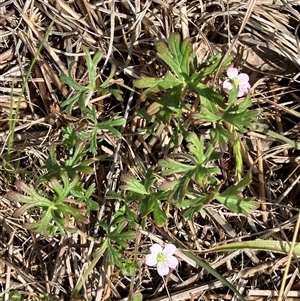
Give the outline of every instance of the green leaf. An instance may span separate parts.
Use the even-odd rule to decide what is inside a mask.
[[[198,184],[203,188],[208,184],[215,185],[216,179],[212,176],[218,174],[220,171],[218,167],[203,167],[200,165],[199,164],[195,170],[195,179]]]
[[[256,114],[253,112],[247,110],[242,112],[238,113],[235,111],[236,107],[232,108],[231,109],[231,110],[224,112],[222,117],[223,117],[224,120],[233,125],[241,132],[245,132],[247,129],[247,128],[251,127],[252,123],[252,121],[256,119]]]
[[[23,297],[19,291],[11,291],[9,295],[9,300],[14,301],[20,301],[24,300]],[[5,299],[0,299],[3,300]]]
[[[124,202],[125,198],[122,195],[114,191],[108,191],[105,196],[106,199],[113,200],[123,200]]]
[[[71,114],[71,109],[75,102],[79,100],[80,95],[81,94],[77,93],[75,94],[71,97],[62,102],[61,106],[63,107],[67,107],[66,112],[69,114]]]
[[[252,106],[252,102],[250,97],[248,94],[245,99],[241,102],[238,104],[237,105],[237,110],[236,108],[237,113],[243,112],[250,108]],[[254,111],[247,111],[249,112],[251,116],[253,116],[257,117],[257,113]]]
[[[120,245],[125,241],[133,239],[136,235],[137,234],[133,231],[123,231],[125,232],[117,233],[113,233],[108,235],[108,237],[116,242],[121,246],[123,246],[124,245]]]
[[[123,274],[129,276],[133,276],[135,272],[139,267],[138,263],[134,260],[128,259],[122,259],[122,261],[120,267],[122,271]],[[134,300],[134,297],[133,299],[129,298],[129,300]]]
[[[222,146],[225,146],[228,141],[229,140],[234,138],[231,133],[222,127],[221,124],[217,123],[215,127],[211,129],[210,133],[212,144],[216,144],[216,143]]]
[[[178,80],[171,75],[167,75],[164,79],[159,78],[159,79],[154,78],[142,77],[139,79],[134,81],[136,88],[149,88],[148,90],[152,92],[153,93],[155,93],[159,91],[168,89],[178,85],[182,83],[178,81]]]
[[[121,264],[121,256],[120,251],[115,249],[111,244],[110,241],[107,247],[107,249],[109,256],[109,264],[111,265],[115,265],[120,266]]]
[[[93,91],[96,87],[96,78],[97,74],[96,72],[98,63],[99,63],[103,55],[103,51],[100,50],[95,53],[93,59],[91,56],[89,51],[87,47],[83,46],[82,47],[82,48],[86,55],[86,59],[88,71],[89,81],[89,86]]]
[[[100,129],[107,130],[111,132],[114,135],[119,138],[121,137],[121,133],[114,127],[122,126],[124,123],[125,125],[126,119],[124,118],[117,118],[115,119],[111,119],[99,122],[97,125],[97,128]]]
[[[228,197],[232,195],[238,195],[241,190],[245,187],[249,185],[251,182],[251,175],[249,172],[244,178],[244,179],[237,184],[238,185],[228,187],[225,191],[220,194],[221,197]]]
[[[179,204],[184,201],[185,198],[189,187],[190,183],[192,180],[194,174],[194,170],[193,170],[185,172],[185,175],[176,180],[176,183],[173,189],[170,193],[168,199],[171,202],[178,202]]]
[[[134,86],[137,88],[142,89],[146,88],[141,95],[141,99],[145,99],[147,95],[156,94],[154,93],[172,88],[182,83],[177,79],[171,75],[167,75],[164,79],[159,78],[159,79],[147,77],[142,77],[139,79],[134,81]]]
[[[121,101],[123,99],[122,95],[122,91],[121,91],[117,89],[105,89],[105,90],[100,87],[96,88],[96,90],[98,90],[102,91],[102,95],[105,95],[111,93],[117,100]]]
[[[181,38],[179,34],[177,34],[171,33],[168,40],[168,44],[172,57],[173,61],[179,66],[180,70],[180,74],[177,74],[174,72],[178,77],[183,75],[188,76],[190,75],[190,61],[192,50],[192,48],[189,39],[187,38],[183,41],[181,41]],[[165,59],[164,54],[159,52],[158,56],[160,57],[167,63]]]
[[[190,87],[191,91],[196,93],[200,96],[201,104],[205,106],[211,113],[217,114],[218,110],[216,106],[215,107],[216,103],[219,107],[223,108],[224,104],[220,95],[212,90],[212,89],[208,87],[204,84],[200,82],[196,83],[190,83],[189,85],[189,89]]]
[[[216,71],[219,66],[221,59],[222,61],[222,55],[220,54],[218,54],[214,56],[209,58],[208,61],[209,65],[202,74],[203,77],[207,76]],[[229,57],[231,56],[227,57],[223,63],[222,68],[223,68],[229,65],[233,59],[233,57]]]
[[[29,224],[26,225],[26,228],[33,231],[37,233],[39,233],[47,237],[48,236],[50,223],[52,219],[52,217],[51,210],[49,209],[45,211],[44,211],[39,221]]]
[[[190,199],[190,198],[185,199],[183,202],[177,204],[178,209],[179,208],[192,207],[196,207],[201,206],[201,207],[210,202],[214,199],[214,193],[212,193],[198,197]]]
[[[50,218],[49,223],[52,218],[53,219],[61,234],[63,235],[65,233],[64,220],[64,219],[59,216],[56,211],[52,210],[51,215],[51,219]],[[48,228],[48,225],[47,226]]]
[[[182,173],[195,170],[195,166],[185,164],[181,163],[169,158],[165,159],[167,160],[159,160],[158,163],[159,166],[166,168],[166,170],[163,170],[162,173],[164,175],[169,175],[175,173]]]
[[[183,209],[180,212],[181,216],[190,220],[192,220],[194,214],[202,209],[202,207],[204,206],[200,205],[197,207],[191,207]]]
[[[161,209],[158,203],[157,201],[153,209],[153,217],[156,225],[160,227],[164,225],[167,220],[167,216],[165,212]]]
[[[144,185],[142,184],[136,179],[131,175],[127,175],[126,177],[123,177],[123,181],[125,181],[125,184],[121,186],[121,189],[123,189],[137,193],[144,195],[148,195],[149,194],[147,190],[146,190]]]
[[[127,221],[136,221],[138,217],[137,214],[132,211],[129,207],[125,206],[125,215],[127,219]]]
[[[152,212],[156,205],[157,201],[157,200],[150,195],[144,198],[144,199],[140,201],[139,208],[140,213],[141,217],[145,217]]]
[[[204,136],[200,136],[200,138],[194,133],[190,133],[187,138],[187,142],[191,143],[188,146],[189,149],[197,159],[198,163],[202,163],[205,161],[204,152]]]
[[[175,62],[173,56],[166,45],[162,42],[158,42],[156,45],[157,52],[158,57],[160,57],[168,66],[177,77],[179,79],[182,81],[183,79],[181,67],[176,61]]]
[[[63,73],[60,75],[60,79],[62,83],[67,85],[78,91],[83,91],[87,89],[86,87],[79,84],[72,78],[68,76]]]
[[[181,46],[181,39],[179,34],[170,33],[170,35],[168,41],[168,47],[172,56],[172,60],[179,66],[181,67]],[[164,53],[162,52],[161,54],[163,55]]]
[[[206,122],[210,122],[215,123],[219,122],[223,120],[223,116],[218,112],[217,113],[213,113],[208,109],[204,106],[202,106],[201,109],[201,113],[195,113],[192,115],[198,119],[198,120],[202,120]],[[215,105],[213,104],[211,105],[215,107]]]
[[[91,55],[87,47],[83,45],[82,44],[82,49],[84,52],[86,56],[85,56],[87,67],[89,71],[91,70],[93,66],[93,62],[91,56]]]
[[[242,198],[235,195],[224,197],[220,195],[216,195],[216,199],[225,206],[232,212],[245,214],[249,214],[261,206],[256,202],[251,199],[253,198]]]
[[[16,181],[16,187],[24,192],[25,192],[29,195],[27,196],[23,195],[19,193],[12,191],[7,192],[6,197],[10,200],[16,202],[24,203],[28,204],[32,203],[37,205],[40,206],[50,207],[53,203],[48,199],[39,195],[34,189],[32,186],[29,186],[24,183],[20,181]]]
[[[99,205],[96,201],[89,199],[86,200],[87,208],[87,215],[89,215],[91,211],[98,211],[99,209]]]
[[[181,119],[183,103],[181,94],[182,86],[181,84],[177,86],[172,88],[157,102],[161,104],[161,105],[157,113],[157,119],[162,121],[164,124],[168,124],[170,121],[172,116],[177,119]],[[149,112],[149,110],[146,111]]]
[[[181,64],[181,69],[184,75],[189,76],[190,74],[190,63],[192,51],[192,47],[189,38],[185,38],[181,45],[181,59],[180,66]]]
[[[149,123],[154,123],[154,121],[155,121],[153,117],[146,112],[145,108],[138,108],[137,111],[138,116],[142,118],[143,119],[144,119]],[[137,129],[139,131],[144,131],[148,128],[143,128],[145,127]],[[155,124],[151,125],[154,126],[154,125]]]
[[[143,184],[145,188],[145,190],[150,192],[151,190],[151,188],[154,183],[156,179],[153,176],[152,178],[153,173],[153,169],[151,168],[149,168],[146,173],[144,181],[144,184]]]
[[[106,233],[109,233],[109,225],[107,223],[103,222],[98,222],[97,225],[103,228]]]

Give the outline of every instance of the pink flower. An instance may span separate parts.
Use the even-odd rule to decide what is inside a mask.
[[[146,265],[151,266],[157,266],[157,270],[159,275],[162,276],[166,275],[169,273],[169,269],[175,269],[178,264],[178,259],[174,256],[173,255],[176,251],[176,246],[172,244],[167,244],[163,250],[159,244],[155,244],[150,247],[151,254],[146,255],[145,260]]]
[[[246,73],[242,73],[238,74],[238,72],[237,68],[228,68],[227,73],[227,75],[229,79],[226,79],[223,83],[223,89],[226,91],[230,91],[235,87],[233,86],[237,86],[239,90],[238,93],[237,97],[241,97],[249,91],[250,87],[249,81],[249,77]]]

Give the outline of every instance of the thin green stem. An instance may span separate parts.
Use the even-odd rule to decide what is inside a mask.
[[[108,242],[109,244],[108,239],[105,239],[102,244],[102,245],[99,250],[97,250],[94,254],[94,258],[90,264],[87,269],[84,273],[74,289],[71,296],[72,299],[76,299],[84,283],[94,268],[104,253],[107,248]]]
[[[252,131],[253,130],[262,133],[263,133],[276,139],[286,143],[288,144],[292,147],[298,150],[300,150],[300,143],[292,140],[286,137],[268,129],[266,129],[262,127],[257,125],[253,125]]]
[[[16,126],[17,118],[18,115],[23,94],[24,94],[26,87],[27,84],[34,65],[35,64],[40,53],[44,45],[46,40],[48,37],[55,22],[55,17],[50,24],[50,25],[43,38],[40,45],[39,46],[35,55],[32,60],[27,73],[25,77],[17,103],[17,105],[14,114],[11,112],[13,112],[12,107],[12,97],[13,93],[12,93],[11,92],[11,106],[10,111],[9,134],[7,147],[8,149],[7,154],[8,152],[8,160],[10,163],[13,148],[14,140],[14,131]],[[13,87],[12,86],[12,91],[13,92]]]

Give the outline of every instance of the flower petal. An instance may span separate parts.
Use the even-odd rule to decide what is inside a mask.
[[[162,262],[158,264],[157,267],[157,271],[160,276],[164,276],[168,274],[169,272],[169,267],[167,263],[166,262]]]
[[[242,73],[238,75],[237,78],[238,79],[240,84],[243,85],[241,84],[245,84],[249,83],[249,78],[248,74],[244,73]]]
[[[228,90],[229,90],[229,91],[233,89],[233,85],[231,84],[229,80],[225,80],[223,83],[223,89]]]
[[[245,95],[243,94],[246,94],[248,91],[249,90],[240,89],[238,93],[237,97],[241,97]]]
[[[155,254],[149,254],[145,256],[145,264],[149,266],[155,266],[157,263],[157,255]]]
[[[238,72],[237,68],[231,68],[233,67],[227,69],[227,76],[231,79],[236,78],[238,76]]]
[[[244,90],[239,90],[238,93],[237,97],[241,97],[245,94]]]
[[[240,97],[247,93],[248,93],[249,89],[250,89],[250,85],[245,85],[241,87],[240,87],[238,95],[238,97]]]
[[[156,254],[156,255],[162,252],[162,247],[158,244],[154,244],[150,247],[150,251],[152,254]]]
[[[242,89],[244,89],[249,90],[251,87],[249,83],[248,83],[244,85],[243,84]]]
[[[171,268],[173,269],[177,267],[178,263],[178,259],[174,256],[171,256],[167,258],[166,261],[167,265]]]
[[[172,244],[167,244],[169,245],[166,245],[163,251],[163,252],[166,256],[167,257],[171,256],[175,253],[177,248],[176,247],[176,246]]]

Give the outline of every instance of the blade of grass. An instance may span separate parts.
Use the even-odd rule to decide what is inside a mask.
[[[284,295],[285,286],[288,275],[291,262],[292,258],[294,254],[294,250],[296,243],[300,226],[300,214],[298,214],[298,217],[296,225],[294,231],[294,233],[290,248],[286,265],[279,293],[277,301],[282,301],[284,298],[285,300]]]
[[[12,103],[13,87],[12,87],[10,107],[10,114],[9,129],[9,133],[7,145],[8,162],[10,162],[13,149],[14,139],[14,131],[16,126],[17,118],[19,111],[22,98],[26,88],[26,86],[29,80],[30,75],[32,71],[33,67],[36,62],[37,58],[41,52],[42,49],[45,42],[48,37],[55,22],[55,17],[50,24],[41,42],[35,55],[32,60],[27,73],[25,77],[24,81],[22,85],[21,92],[18,99],[16,108],[14,113],[13,115]]]
[[[288,138],[273,131],[269,130],[257,125],[253,124],[253,126],[252,130],[260,132],[272,137],[276,139],[286,143],[290,145],[292,147],[298,150],[300,150],[300,143],[292,140]]]
[[[189,251],[184,250],[180,248],[180,251],[186,255],[188,257],[194,261],[201,267],[220,281],[225,285],[233,292],[238,296],[241,301],[245,301],[244,297],[240,294],[234,286],[226,279],[214,269],[208,265],[208,264],[201,260],[195,255]]]
[[[105,239],[102,244],[100,248],[93,254],[94,258],[84,273],[81,278],[76,285],[71,295],[72,300],[75,300],[79,293],[84,283],[94,268],[104,253],[106,251],[108,243],[108,239]]]

